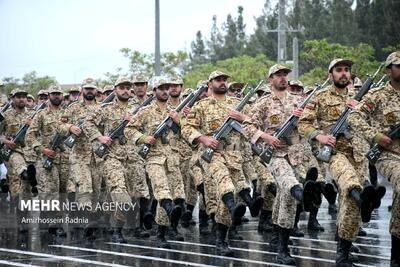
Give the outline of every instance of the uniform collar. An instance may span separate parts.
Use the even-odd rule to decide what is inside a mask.
[[[349,88],[347,87],[343,89],[338,89],[341,90],[340,93],[338,92],[336,87],[333,85],[332,84],[329,88],[329,91],[334,95],[344,96],[348,95],[349,91]]]

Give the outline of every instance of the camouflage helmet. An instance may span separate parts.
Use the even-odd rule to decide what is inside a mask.
[[[192,88],[186,88],[183,93],[182,96],[186,97],[187,96],[194,91],[193,90]]]
[[[303,83],[299,80],[292,80],[290,81],[289,82],[289,86],[296,86],[300,87],[304,89],[304,87]]]
[[[33,99],[31,100],[35,101],[35,99],[33,95],[32,94],[28,94],[27,97],[28,98]]]
[[[154,90],[161,86],[162,85],[166,84],[170,84],[170,81],[164,78],[160,78],[156,80],[153,83],[153,90]]]
[[[183,85],[183,81],[181,77],[179,76],[173,76],[172,78],[171,76],[170,83],[170,84],[179,85]]]
[[[45,90],[39,90],[37,94],[38,96],[43,95],[48,95],[48,92]]]
[[[118,87],[116,86],[123,84],[128,84],[132,85],[133,84],[131,80],[127,77],[122,76],[118,78],[114,85],[114,87]]]
[[[48,92],[49,94],[54,93],[59,93],[63,94],[64,93],[60,86],[58,85],[51,85],[48,90]]]

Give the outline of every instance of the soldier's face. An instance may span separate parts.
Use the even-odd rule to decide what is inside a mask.
[[[288,74],[286,71],[282,70],[281,70],[271,75],[270,82],[270,84],[277,90],[281,91],[285,90],[288,86]]]
[[[16,94],[16,95],[12,97],[12,99],[13,105],[21,109],[23,109],[27,104],[27,96],[24,94]]]
[[[227,81],[228,77],[222,76],[220,76],[213,79],[209,82],[209,88],[211,88],[215,94],[225,94],[227,91]]]
[[[290,85],[292,86],[289,86],[289,91],[291,94],[298,95],[304,95],[304,92],[303,87],[294,85]]]
[[[392,66],[388,69],[388,73],[392,80],[393,80],[398,83],[400,83],[400,64],[396,65],[390,65]]]
[[[131,95],[131,84],[121,84],[115,87],[115,93],[117,97],[120,101],[128,101]]]
[[[97,92],[96,95],[96,101],[101,102],[102,100],[103,102],[104,96],[101,92]]]
[[[52,105],[57,106],[61,105],[61,104],[63,100],[63,94],[61,93],[51,93],[49,98]]]
[[[29,108],[33,108],[35,105],[35,103],[33,99],[29,98],[27,98],[27,102],[26,106]]]
[[[83,90],[82,88],[83,98],[86,100],[91,101],[95,99],[96,95],[96,89],[94,88],[84,88]]]
[[[40,104],[46,102],[48,99],[49,98],[48,95],[39,95],[38,98],[38,103]]]
[[[70,95],[70,101],[74,101],[78,100],[80,93],[81,92],[71,92]]]
[[[139,82],[141,83],[134,83],[133,88],[135,95],[137,95],[139,97],[144,97],[146,95],[147,89],[147,83],[143,82]]]
[[[168,92],[171,97],[179,97],[182,91],[182,87],[181,85],[171,84],[169,86]]]
[[[169,96],[168,90],[170,85],[166,84],[159,86],[155,91],[155,95],[158,101],[162,102],[166,102],[168,100]]]
[[[340,64],[332,68],[332,70],[330,74],[330,77],[334,84],[337,88],[344,88],[350,84],[351,76],[351,69],[349,66]]]

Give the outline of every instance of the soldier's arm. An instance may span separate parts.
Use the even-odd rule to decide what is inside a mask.
[[[318,101],[318,97],[317,99],[315,95],[306,106],[299,119],[298,126],[298,131],[300,135],[306,138],[310,141],[314,139],[317,135],[321,134],[323,133],[314,127],[314,123],[317,117],[319,106]]]
[[[43,117],[40,111],[34,118],[26,134],[25,142],[28,148],[35,151],[38,154],[42,153],[43,149],[45,148],[41,142],[39,142],[39,140],[40,130],[43,124],[42,122],[43,118]]]
[[[84,126],[83,131],[90,141],[93,141],[104,135],[100,132],[99,128],[99,124],[100,126],[103,120],[103,117],[107,117],[104,114],[107,108],[108,107],[104,107],[99,109],[88,116],[85,123],[85,128]]]
[[[61,120],[58,126],[57,125],[57,130],[60,134],[64,136],[68,136],[70,133],[70,127],[74,125],[74,123],[73,119],[75,116],[74,117],[73,107],[71,106],[64,110],[62,117],[61,115]]]
[[[358,105],[353,109],[349,115],[347,120],[349,124],[354,130],[363,135],[363,137],[371,143],[379,143],[380,139],[386,135],[380,131],[380,129],[372,127],[367,122],[368,119],[372,117],[375,113],[381,111],[376,108],[379,104],[379,98],[373,94],[368,93]]]
[[[3,113],[4,120],[0,122],[0,143],[3,144],[5,139],[6,139],[7,122],[6,116],[5,118]]]
[[[250,139],[251,143],[255,144],[264,132],[262,130],[263,125],[263,121],[264,121],[268,111],[265,104],[265,101],[258,101],[253,107],[250,112],[250,117],[245,120],[242,123],[244,135],[249,139]]]
[[[181,130],[182,137],[190,144],[193,145],[197,145],[197,139],[201,136],[203,135],[200,130],[201,126],[202,118],[201,109],[200,109],[198,104],[195,104],[187,116],[185,122],[182,127]]]
[[[144,144],[144,142],[146,135],[139,130],[144,128],[144,119],[149,115],[147,115],[145,110],[141,110],[134,116],[132,120],[127,126],[124,133],[128,140],[132,141],[134,145],[139,145]]]

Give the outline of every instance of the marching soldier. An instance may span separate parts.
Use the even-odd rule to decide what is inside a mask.
[[[388,133],[391,127],[400,125],[400,50],[390,54],[387,58],[385,64],[387,74],[391,79],[385,86],[371,90],[350,114],[347,120],[356,131],[362,133],[366,140],[372,144],[378,144],[383,151],[382,154],[375,164],[378,171],[389,180],[393,187],[393,192],[392,215],[390,223],[390,230],[392,242],[391,255],[391,266],[400,266],[400,170],[399,166],[400,162],[400,136],[389,137]]]
[[[170,82],[164,79],[159,79],[153,84],[153,89],[156,99],[153,103],[143,109],[136,115],[135,120],[131,125],[132,127],[133,142],[139,145],[147,144],[152,146],[146,160],[146,170],[151,182],[152,187],[155,198],[158,202],[156,217],[156,223],[158,224],[157,237],[157,246],[167,248],[170,246],[166,241],[165,236],[167,227],[171,225],[173,238],[177,240],[184,240],[177,230],[177,226],[180,218],[185,209],[185,195],[184,186],[181,173],[179,167],[179,154],[172,150],[172,144],[169,143],[174,140],[173,133],[170,132],[166,137],[156,139],[152,136],[152,132],[156,129],[167,116],[170,116],[176,125],[180,125],[180,119],[178,114],[169,107],[167,103],[169,96],[168,92]]]
[[[132,155],[134,148],[134,143],[131,142],[132,138],[128,136],[128,132],[122,133],[116,140],[112,140],[107,134],[119,125],[122,120],[132,121],[132,116],[129,112],[132,107],[129,103],[131,92],[132,83],[128,78],[120,77],[116,82],[114,86],[114,92],[116,96],[113,102],[108,103],[88,117],[83,131],[90,141],[97,141],[108,147],[108,153],[106,153],[102,167],[103,175],[105,179],[107,196],[112,202],[123,203],[130,205],[132,210],[134,206],[131,201],[131,197],[134,193],[138,198],[149,199],[149,191],[143,175],[139,172],[142,167],[132,159]],[[122,236],[122,229],[128,217],[129,210],[125,209],[118,209],[111,215],[111,225],[113,230],[112,241],[120,243],[126,243],[126,239]],[[148,208],[140,203],[143,210]],[[136,186],[133,188],[129,187],[132,183]]]
[[[211,178],[215,180],[217,191],[217,198],[218,204],[215,217],[217,232],[216,248],[218,254],[225,255],[232,255],[233,253],[226,241],[227,232],[229,227],[232,223],[239,223],[246,210],[246,206],[242,203],[235,203],[234,198],[234,192],[237,192],[249,207],[252,215],[257,216],[259,212],[262,200],[260,197],[253,199],[250,194],[250,187],[242,174],[242,165],[243,161],[240,149],[240,135],[232,131],[229,144],[224,141],[220,142],[213,138],[212,136],[228,116],[240,122],[244,120],[244,115],[233,110],[239,103],[238,99],[227,96],[227,80],[230,76],[220,71],[214,71],[209,76],[209,80],[208,85],[211,92],[210,96],[198,102],[192,109],[187,118],[187,121],[182,130],[182,135],[190,144],[195,145],[201,144],[204,147],[209,147],[215,150],[214,155],[207,167]]]
[[[139,75],[134,75],[133,78],[132,83],[133,81],[133,90],[134,94],[132,98],[132,101],[140,104],[144,102],[147,98],[147,93],[148,79],[142,74],[137,74]]]
[[[369,186],[367,186],[366,179],[366,170],[365,161],[355,157],[354,146],[354,139],[347,140],[343,135],[337,139],[329,134],[329,130],[335,123],[346,107],[354,108],[358,101],[352,99],[355,94],[353,90],[349,88],[352,61],[343,59],[335,59],[330,64],[328,70],[329,76],[333,84],[322,90],[316,93],[307,105],[299,121],[299,132],[313,144],[329,145],[335,149],[333,154],[328,164],[331,173],[339,191],[339,195],[340,207],[337,218],[338,238],[336,264],[340,266],[347,266],[352,264],[349,258],[349,253],[352,243],[357,237],[361,219],[365,222],[369,221],[372,210],[379,207],[380,203],[380,199],[375,198],[375,194],[379,194]]]
[[[290,115],[300,116],[303,110],[296,108],[301,100],[301,97],[293,95],[287,92],[288,82],[288,74],[291,70],[281,65],[277,64],[270,68],[268,74],[268,79],[271,85],[271,94],[263,97],[256,103],[252,109],[252,114],[251,119],[245,120],[243,124],[245,132],[253,144],[262,141],[269,145],[273,146],[275,150],[274,154],[268,166],[276,180],[277,186],[277,194],[275,198],[272,215],[274,226],[274,240],[270,242],[275,246],[276,237],[279,237],[277,262],[284,264],[295,264],[295,260],[291,257],[288,245],[290,232],[294,225],[297,202],[308,208],[314,204],[319,204],[320,200],[314,192],[317,185],[312,181],[306,181],[304,188],[298,180],[294,167],[299,164],[299,160],[297,152],[292,149],[300,142],[298,133],[294,132],[287,138],[290,142],[286,144],[273,136],[274,131],[280,127]],[[304,193],[308,190],[308,194]]]
[[[49,95],[49,103],[47,107],[39,112],[32,121],[31,125],[27,132],[26,139],[26,145],[37,154],[38,158],[36,168],[38,179],[38,186],[39,197],[45,199],[60,199],[59,193],[66,194],[66,175],[63,171],[64,166],[62,166],[62,151],[56,151],[48,146],[58,133],[58,127],[61,121],[63,111],[61,107],[63,99],[63,92],[59,85],[51,85],[48,91]],[[48,231],[52,234],[59,236],[64,236],[65,232],[61,224],[54,224],[49,227]],[[49,217],[56,218],[56,212],[50,212],[42,211],[40,215],[43,218]],[[44,163],[47,159],[51,159],[54,165],[50,168],[44,167]]]

